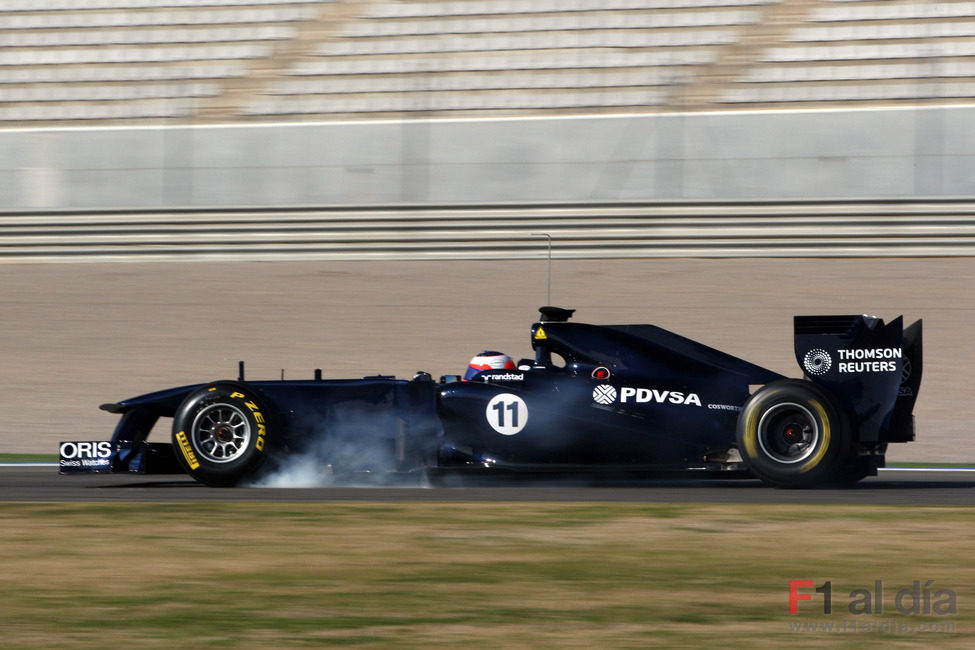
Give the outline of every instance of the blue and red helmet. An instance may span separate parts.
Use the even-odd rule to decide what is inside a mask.
[[[484,351],[471,359],[463,379],[465,381],[469,381],[480,372],[486,370],[500,370],[505,369],[512,370],[516,368],[514,360],[509,356],[500,352],[494,351]]]

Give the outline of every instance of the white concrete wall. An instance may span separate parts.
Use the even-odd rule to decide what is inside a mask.
[[[12,129],[0,131],[0,210],[243,206],[348,205],[403,203],[474,203],[520,201],[568,201],[910,197],[974,196],[975,188],[975,106],[960,107],[604,116],[571,118],[361,122],[137,128]]]

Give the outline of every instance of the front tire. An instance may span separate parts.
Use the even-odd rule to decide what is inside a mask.
[[[189,475],[207,485],[220,487],[235,485],[255,474],[265,461],[268,442],[268,411],[254,392],[244,385],[230,382],[211,385],[193,392],[182,403],[174,416],[172,435],[174,448],[178,460]]]
[[[846,463],[850,448],[850,435],[846,417],[827,393],[811,382],[799,380],[784,380],[771,383],[761,388],[746,401],[738,420],[736,436],[740,453],[747,467],[765,483],[778,487],[809,487],[826,484],[839,478],[839,473]]]

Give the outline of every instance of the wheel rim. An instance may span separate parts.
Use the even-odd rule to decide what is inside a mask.
[[[778,462],[787,464],[798,463],[810,457],[816,451],[820,438],[820,429],[817,421],[810,410],[804,406],[796,403],[781,403],[773,406],[764,412],[758,424],[758,442],[765,455]]]
[[[251,435],[250,421],[242,410],[230,404],[219,403],[206,406],[195,417],[192,428],[194,446],[199,453],[208,460],[215,463],[223,463],[230,462],[238,458],[247,450]]]

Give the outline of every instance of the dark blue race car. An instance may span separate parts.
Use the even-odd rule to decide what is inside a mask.
[[[122,416],[110,441],[61,443],[61,472],[184,472],[207,485],[228,486],[251,482],[301,457],[329,475],[432,476],[473,473],[483,476],[539,475],[652,478],[685,471],[694,476],[754,476],[773,486],[802,487],[857,481],[883,466],[887,444],[914,440],[913,414],[922,371],[921,320],[904,329],[901,316],[889,323],[869,316],[795,316],[795,354],[804,378],[789,378],[650,324],[594,325],[570,321],[574,310],[545,306],[530,331],[534,357],[509,368],[481,370],[464,382],[458,375],[434,379],[423,371],[410,380],[379,376],[350,380],[323,380],[319,371],[309,380],[250,381],[239,379],[173,388],[101,406]],[[171,442],[148,442],[149,433],[160,417],[172,418]]]

